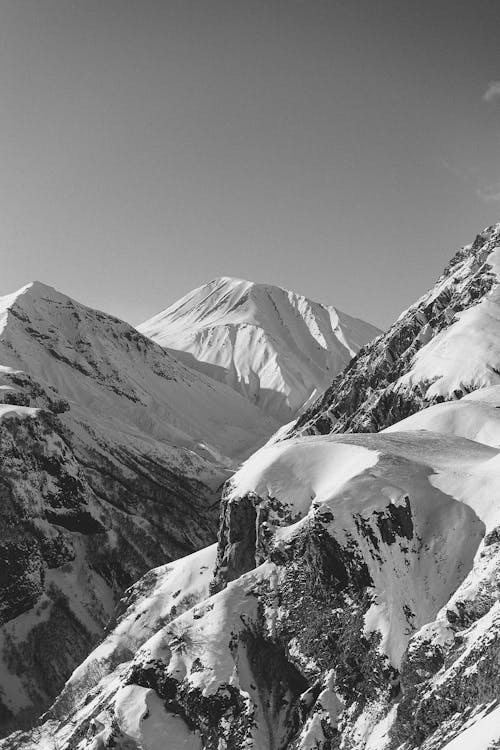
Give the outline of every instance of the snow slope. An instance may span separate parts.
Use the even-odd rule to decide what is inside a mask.
[[[288,422],[307,404],[321,393],[361,347],[381,332],[374,326],[279,287],[224,277],[213,280],[192,291],[165,310],[139,326],[138,330],[175,353],[182,361],[220,381],[225,382],[282,423]]]
[[[475,441],[496,447],[500,447],[500,386],[493,386],[489,388],[480,389],[465,396],[460,400],[437,404],[423,410],[382,431],[387,433],[411,430],[426,430],[439,433],[464,437]]]
[[[495,712],[498,704],[500,621],[498,598],[500,582],[500,450],[457,436],[421,430],[378,434],[307,437],[266,446],[251,457],[225,486],[214,583],[209,592],[199,574],[214,565],[214,547],[154,572],[152,580],[139,583],[114,631],[74,674],[43,725],[33,732],[15,735],[0,745],[4,750],[46,747],[51,738],[60,750],[152,747],[175,736],[190,749],[325,750],[337,746],[362,750],[439,750],[463,735],[463,741],[484,737],[488,744],[500,738]],[[176,587],[189,598],[194,590],[193,607],[172,611],[172,589]],[[157,730],[147,736],[149,715]],[[123,652],[116,667],[110,655]]]

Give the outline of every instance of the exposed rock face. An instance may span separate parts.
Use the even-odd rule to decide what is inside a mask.
[[[476,237],[474,242],[457,253],[433,288],[398,318],[389,331],[363,347],[315,404],[301,415],[287,435],[339,432],[364,432],[379,431],[434,403],[460,398],[470,391],[500,382],[500,348],[494,344],[498,334],[498,312],[500,308],[500,295],[497,273],[499,267],[500,225],[494,225]]]
[[[0,602],[1,650],[5,666],[0,679],[2,690],[0,715],[4,731],[18,726],[20,722],[32,723],[33,715],[55,698],[71,670],[80,663],[101,635],[121,592],[155,562],[179,556],[213,538],[215,519],[206,506],[212,500],[210,491],[198,483],[169,476],[167,467],[149,465],[148,475],[139,480],[138,470],[121,455],[121,472],[115,465],[110,473],[112,457],[99,455],[98,451],[74,451],[71,434],[51,411],[26,409],[27,414],[18,409],[0,420],[0,441],[2,517],[0,527],[1,591]],[[11,692],[14,676],[23,694],[23,704],[16,703]],[[169,524],[164,523],[165,506],[169,507]]]
[[[216,540],[218,488],[238,461],[264,440],[277,425],[229,388],[193,372],[127,324],[82,305],[37,282],[0,301],[0,496],[3,504],[0,525],[0,656],[4,665],[0,672],[0,733],[31,724],[40,711],[49,706],[73,670],[99,639],[123,590],[153,566],[187,554]]]
[[[499,559],[498,506],[490,500],[498,490],[498,450],[460,438],[421,433],[381,435],[343,435],[287,441],[264,448],[244,465],[225,488],[219,548],[196,553],[134,586],[113,632],[79,669],[38,730],[6,739],[1,748],[29,750],[53,737],[59,750],[154,747],[176,734],[178,746],[196,750],[270,750],[440,750],[469,724],[487,719],[498,704]],[[208,593],[207,563],[217,585]],[[186,603],[177,610],[172,604],[183,593]]]

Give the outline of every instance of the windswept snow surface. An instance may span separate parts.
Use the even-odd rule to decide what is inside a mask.
[[[485,710],[482,716],[473,718],[460,733],[460,734],[444,746],[442,750],[495,750],[499,747],[500,731],[500,706],[497,707],[490,711]]]
[[[224,277],[213,280],[192,291],[165,310],[139,326],[138,330],[172,351],[187,364],[232,387],[281,423],[288,422],[327,387],[335,376],[361,347],[381,332],[373,326],[283,288]]]
[[[495,447],[500,447],[500,385],[477,390],[459,400],[433,405],[387,428],[383,432],[388,433],[412,430],[424,430],[451,435],[459,436]]]

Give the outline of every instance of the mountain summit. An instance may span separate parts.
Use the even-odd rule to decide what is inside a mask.
[[[165,310],[139,326],[138,330],[162,346],[173,351],[181,361],[215,379],[226,383],[282,423],[288,422],[324,390],[361,347],[381,332],[374,326],[349,316],[333,307],[320,304],[294,292],[275,286],[221,276],[193,290]]]

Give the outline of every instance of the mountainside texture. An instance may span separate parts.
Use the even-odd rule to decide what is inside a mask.
[[[381,332],[373,326],[283,288],[224,277],[212,281],[192,291],[168,308],[138,327],[141,332],[168,349],[188,365],[232,387],[282,424],[290,421],[325,389],[361,347]]]
[[[431,404],[460,398],[471,391],[500,383],[500,290],[498,273],[500,269],[500,223],[484,230],[475,240],[457,253],[433,288],[402,314],[388,331],[363,348],[314,405],[300,416],[287,435],[339,432],[372,432],[387,427]]]
[[[119,749],[258,750],[494,750],[500,741],[500,504],[500,450],[459,436],[420,430],[402,432],[297,438],[261,448],[225,485],[218,545],[151,572],[128,592],[113,631],[74,674],[40,726],[27,734],[18,733],[0,743],[1,749],[88,750]],[[492,412],[500,406],[500,388],[483,405]]]
[[[34,717],[52,702],[67,678],[101,636],[122,591],[152,566],[184,555],[213,541],[216,536],[218,487],[245,456],[265,441],[277,425],[231,389],[191,370],[124,322],[79,304],[43,284],[34,283],[0,300],[0,443],[2,512],[0,520],[0,732],[32,723]]]
[[[500,224],[489,228],[458,254],[433,289],[402,314],[391,330],[363,348],[327,392],[292,428],[286,428],[244,462],[222,489],[218,543],[149,572],[125,593],[104,639],[76,670],[37,727],[0,740],[0,750],[380,750],[500,750],[500,288]],[[68,455],[63,464],[82,483],[79,509],[89,524],[104,517],[94,512],[92,476],[82,470],[73,447],[50,436],[43,444]],[[38,413],[33,402],[3,415],[3,421],[29,430]],[[32,577],[15,591],[27,598],[38,570],[22,564]],[[45,429],[55,431],[71,411],[49,417]],[[61,512],[49,492],[47,507],[52,515]],[[62,411],[62,404],[52,403],[52,411]],[[25,491],[31,503],[39,496]],[[95,601],[86,611],[97,612]]]

